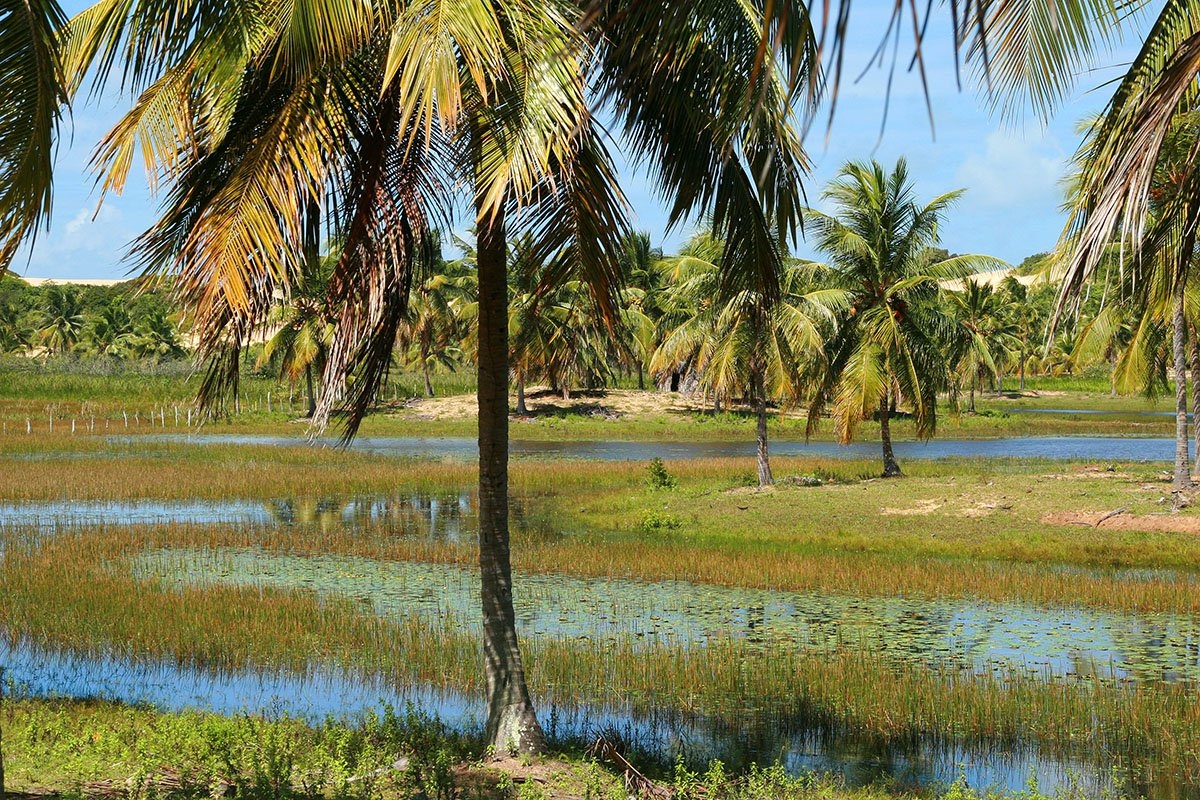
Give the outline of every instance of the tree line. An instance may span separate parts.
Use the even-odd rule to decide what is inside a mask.
[[[17,353],[52,356],[70,355],[111,359],[164,361],[183,358],[188,354],[168,292],[161,290],[138,291],[132,282],[106,286],[87,286],[49,283],[34,287],[11,275],[0,276],[0,353]]]

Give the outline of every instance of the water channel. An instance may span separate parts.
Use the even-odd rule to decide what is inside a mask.
[[[1174,456],[1174,439],[1159,437],[1047,436],[991,439],[934,439],[927,442],[899,441],[894,444],[898,459],[982,458],[1129,461],[1171,461]],[[619,461],[648,461],[655,457],[673,460],[735,457],[752,458],[755,453],[755,443],[750,441],[717,441],[707,442],[594,440],[590,441],[553,441],[511,440],[510,453],[517,457],[529,457]],[[352,449],[386,455],[420,458],[476,459],[478,452],[476,440],[464,437],[358,437],[348,446]],[[857,442],[847,445],[824,441],[793,441],[779,440],[770,442],[771,455],[782,456],[860,459],[879,459],[880,445],[874,442]],[[304,438],[263,435],[210,434],[148,435],[140,437],[112,437],[124,445],[155,441],[212,445],[303,446],[311,444]],[[337,447],[336,440],[318,440],[315,446]]]

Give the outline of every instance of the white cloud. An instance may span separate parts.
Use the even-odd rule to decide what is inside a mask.
[[[982,154],[977,150],[968,155],[956,173],[956,182],[968,188],[971,201],[979,206],[998,210],[1024,208],[1032,205],[1057,204],[1059,193],[1059,182],[1064,172],[1066,159],[1053,139],[1042,137],[1024,137],[1005,131],[995,131],[986,136],[986,145]]]

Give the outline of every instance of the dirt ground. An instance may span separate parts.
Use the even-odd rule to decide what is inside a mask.
[[[528,418],[563,415],[568,413],[610,418],[647,418],[672,414],[689,415],[712,410],[712,404],[699,395],[685,395],[681,393],[610,389],[572,392],[569,399],[564,399],[560,392],[553,392],[545,387],[532,387],[526,391],[526,404],[530,412]],[[477,401],[473,394],[415,400],[410,402],[405,413],[419,419],[446,420],[473,418],[477,413]],[[731,410],[749,410],[735,404]],[[510,401],[511,407],[516,408],[515,395]]]
[[[1059,512],[1042,517],[1041,521],[1048,524],[1067,525],[1077,525],[1102,528],[1107,530],[1124,531],[1176,533],[1200,533],[1200,517],[1191,515],[1164,513],[1158,514],[1136,515],[1117,510],[1116,512]]]

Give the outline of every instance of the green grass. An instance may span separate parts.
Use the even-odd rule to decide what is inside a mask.
[[[1,711],[9,789],[15,792],[56,793],[71,799],[114,787],[125,796],[187,800],[211,797],[215,790],[231,791],[248,800],[295,800],[325,798],[352,800],[459,797],[465,800],[626,800],[622,779],[609,767],[581,754],[577,747],[534,760],[479,761],[477,741],[451,732],[433,720],[412,712],[385,712],[352,725],[331,720],[317,726],[286,718],[270,720],[252,716],[226,717],[196,712],[162,713],[149,708],[99,701],[21,699],[8,702]],[[790,775],[779,765],[754,769],[737,777],[715,762],[694,772],[681,764],[654,778],[680,800],[885,800],[914,796],[884,785],[849,789],[833,778],[816,774]],[[977,793],[961,782],[926,796],[943,800],[996,800],[1001,795]],[[1007,796],[1011,800],[1084,800],[1083,791],[1073,787],[1049,796],[1033,788]],[[398,755],[409,759],[404,771],[391,768]],[[157,782],[173,778],[171,788]]]

